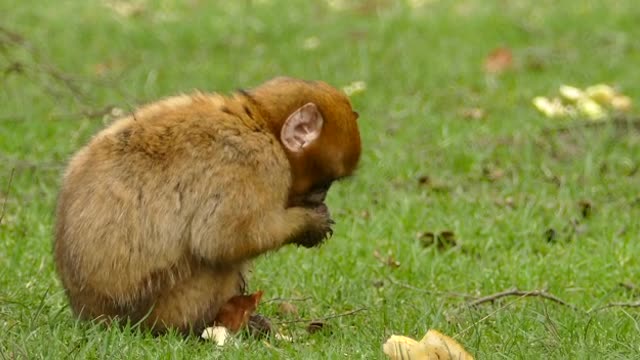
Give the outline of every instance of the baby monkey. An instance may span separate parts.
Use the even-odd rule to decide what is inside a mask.
[[[82,319],[132,322],[159,334],[169,329],[198,334],[212,324],[223,305],[245,291],[245,273],[251,259],[291,243],[312,248],[331,235],[333,222],[324,201],[332,182],[352,174],[359,160],[361,145],[356,113],[343,93],[323,82],[276,78],[248,91],[239,91],[229,96],[200,93],[172,97],[141,107],[129,116],[116,121],[93,137],[88,144],[73,156],[64,174],[57,204],[54,248],[56,267],[75,315]]]

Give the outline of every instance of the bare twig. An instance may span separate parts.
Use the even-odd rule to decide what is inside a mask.
[[[555,133],[563,133],[579,129],[583,129],[600,128],[605,126],[612,125],[617,128],[621,128],[629,126],[633,127],[640,130],[640,118],[620,117],[615,117],[609,120],[598,122],[580,121],[576,121],[568,125],[549,128],[543,129],[542,132],[543,135],[547,135]]]
[[[538,297],[552,301],[564,306],[567,306],[575,310],[577,309],[574,305],[570,304],[554,295],[542,290],[536,290],[524,291],[516,289],[509,289],[511,290],[502,291],[497,293],[482,297],[467,303],[463,306],[470,307],[475,307],[488,302],[493,302],[501,298],[506,297],[512,296],[527,297]]]
[[[594,309],[589,311],[589,313],[604,310],[610,308],[618,307],[619,308],[640,308],[640,301],[635,301],[637,302],[615,302],[609,303],[605,305]]]
[[[14,175],[15,171],[15,168],[12,168],[12,169],[5,193],[4,199],[2,207],[0,214],[0,226],[2,223],[2,221],[4,217],[9,196]]]
[[[296,323],[305,322],[320,321],[324,321],[335,318],[349,316],[364,311],[368,310],[367,309],[366,307],[361,307],[363,308],[358,308],[347,312],[336,314],[329,315],[321,318],[305,319],[299,319],[283,321],[275,322],[275,324],[283,324]]]
[[[429,290],[422,288],[417,287],[398,281],[391,277],[386,277],[391,284],[402,287],[412,290],[428,294],[437,295],[456,298],[463,298],[468,299],[475,298],[471,295],[462,293],[452,292],[446,292]]]
[[[574,310],[579,310],[576,306],[568,303],[553,295],[542,290],[524,291],[515,289],[512,289],[485,296],[465,304],[464,307],[474,307],[485,303],[494,301],[501,298],[513,296],[518,296],[518,298],[506,303],[483,317],[458,333],[452,337],[457,338],[479,324],[485,321],[499,312],[515,303],[525,297],[529,297],[533,296],[543,298],[571,308]]]
[[[263,303],[279,302],[283,302],[306,301],[312,299],[312,297],[289,298],[278,297],[270,299],[260,302]]]

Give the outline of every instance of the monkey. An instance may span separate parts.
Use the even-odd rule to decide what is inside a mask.
[[[255,257],[290,244],[311,248],[319,245],[333,233],[333,221],[324,200],[333,182],[352,176],[359,162],[361,147],[357,113],[345,93],[324,82],[278,77],[248,90],[239,90],[226,95],[215,92],[195,92],[167,98],[141,106],[130,115],[116,120],[97,133],[71,157],[62,176],[56,207],[53,249],[56,269],[74,315],[80,319],[107,324],[129,322],[155,334],[162,334],[172,329],[185,334],[198,334],[213,323],[222,306],[235,296],[245,294],[247,273]]]

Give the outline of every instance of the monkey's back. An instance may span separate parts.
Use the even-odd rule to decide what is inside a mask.
[[[224,196],[225,182],[241,181],[255,167],[267,168],[277,173],[288,173],[286,155],[276,146],[277,140],[265,130],[259,119],[250,118],[238,102],[216,95],[195,94],[170,98],[141,108],[131,115],[117,121],[99,133],[72,158],[64,176],[58,200],[55,242],[55,258],[57,268],[75,311],[87,311],[90,317],[103,313],[121,315],[140,310],[136,306],[152,300],[154,296],[199,271],[204,266],[190,251],[191,223],[196,213],[215,216],[216,200]],[[233,266],[210,276],[208,281],[219,281],[221,298],[233,296],[224,292],[237,292],[238,277]],[[271,185],[277,188],[288,189],[288,178]],[[94,296],[99,299],[96,309],[90,309]]]

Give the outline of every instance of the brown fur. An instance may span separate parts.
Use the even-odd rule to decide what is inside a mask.
[[[84,319],[129,320],[160,333],[171,327],[185,332],[198,331],[211,324],[223,303],[244,291],[244,273],[250,259],[289,243],[318,244],[330,230],[331,221],[327,211],[298,206],[288,207],[291,198],[304,195],[319,184],[348,175],[354,170],[360,156],[360,140],[354,112],[346,96],[324,83],[278,78],[248,92],[239,92],[230,97],[199,93],[174,97],[144,106],[100,132],[72,158],[64,175],[58,201],[54,251],[57,269],[75,314]],[[316,103],[325,120],[321,137],[301,154],[291,154],[279,143],[280,129],[289,114],[308,101]]]

